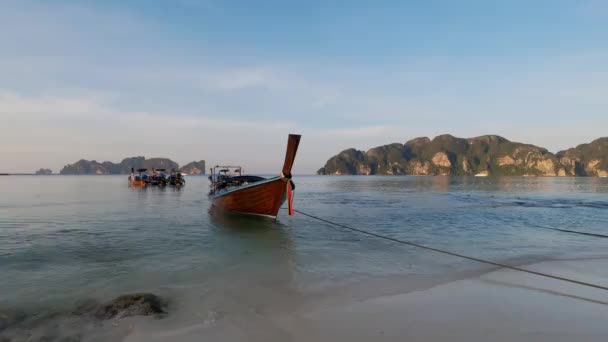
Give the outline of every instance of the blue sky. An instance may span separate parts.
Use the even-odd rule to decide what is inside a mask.
[[[0,171],[29,172],[44,166],[58,171],[63,165],[81,158],[117,161],[124,157],[137,155],[170,157],[181,163],[205,158],[209,163],[240,163],[257,172],[272,172],[280,167],[287,132],[299,132],[304,135],[295,171],[309,174],[324,164],[327,158],[350,146],[365,150],[378,145],[446,133],[466,137],[496,133],[516,141],[535,143],[554,151],[608,135],[608,1],[325,1],[321,2],[265,1],[24,1],[0,0],[0,154],[5,162]]]

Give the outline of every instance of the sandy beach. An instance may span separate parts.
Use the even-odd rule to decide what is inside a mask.
[[[241,318],[202,322],[179,328],[155,332],[149,321],[142,326],[132,326],[126,341],[237,341],[495,341],[608,341],[608,294],[602,291],[508,270],[497,270],[484,274],[398,295],[383,296],[335,305],[323,305],[270,316],[260,313]],[[608,284],[607,259],[572,259],[566,260],[548,261],[526,266],[534,270],[558,274],[601,284]]]
[[[499,270],[477,277],[441,285],[425,290],[394,296],[382,297],[333,308],[307,313],[302,316],[310,323],[310,332],[298,340],[369,341],[553,341],[608,341],[608,294],[601,290],[587,289],[582,287],[512,271]],[[561,274],[604,284],[608,282],[606,260],[570,260],[546,262],[529,266],[536,270]]]

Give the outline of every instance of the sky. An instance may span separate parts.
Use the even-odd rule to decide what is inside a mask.
[[[32,172],[43,167],[58,172],[63,166],[81,159],[118,162],[130,156],[168,157],[182,164],[203,158],[209,164],[240,164],[253,173],[276,173],[281,168],[288,133],[303,134],[293,173],[314,173],[330,157],[349,147],[365,150],[380,145],[447,133],[464,138],[495,133],[511,140],[535,144],[554,152],[608,135],[608,1],[588,1],[467,1],[223,1],[217,0],[57,1],[0,0],[0,172]]]

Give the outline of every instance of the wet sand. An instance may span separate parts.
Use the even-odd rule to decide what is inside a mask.
[[[382,297],[303,314],[302,318],[309,322],[309,332],[295,340],[372,341],[545,341],[608,341],[608,292],[579,286],[508,270],[498,270],[477,277],[441,285],[426,290],[393,296]],[[606,260],[571,260],[546,262],[528,266],[535,270],[559,274],[602,284],[608,284],[608,271]]]
[[[508,270],[496,270],[484,274],[402,294],[356,300],[340,304],[308,305],[290,312],[276,313],[249,313],[242,316],[194,321],[179,328],[157,330],[153,321],[147,321],[131,326],[125,341],[349,341],[448,341],[452,342],[467,341],[608,341],[608,292]],[[608,284],[608,259],[582,259],[551,261],[525,266],[532,269],[605,285]]]

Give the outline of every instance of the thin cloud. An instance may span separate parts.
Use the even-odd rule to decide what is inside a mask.
[[[274,72],[268,68],[259,67],[255,68],[240,69],[227,71],[217,76],[217,87],[221,90],[239,90],[251,87],[261,87],[269,89],[280,87],[281,85]]]

